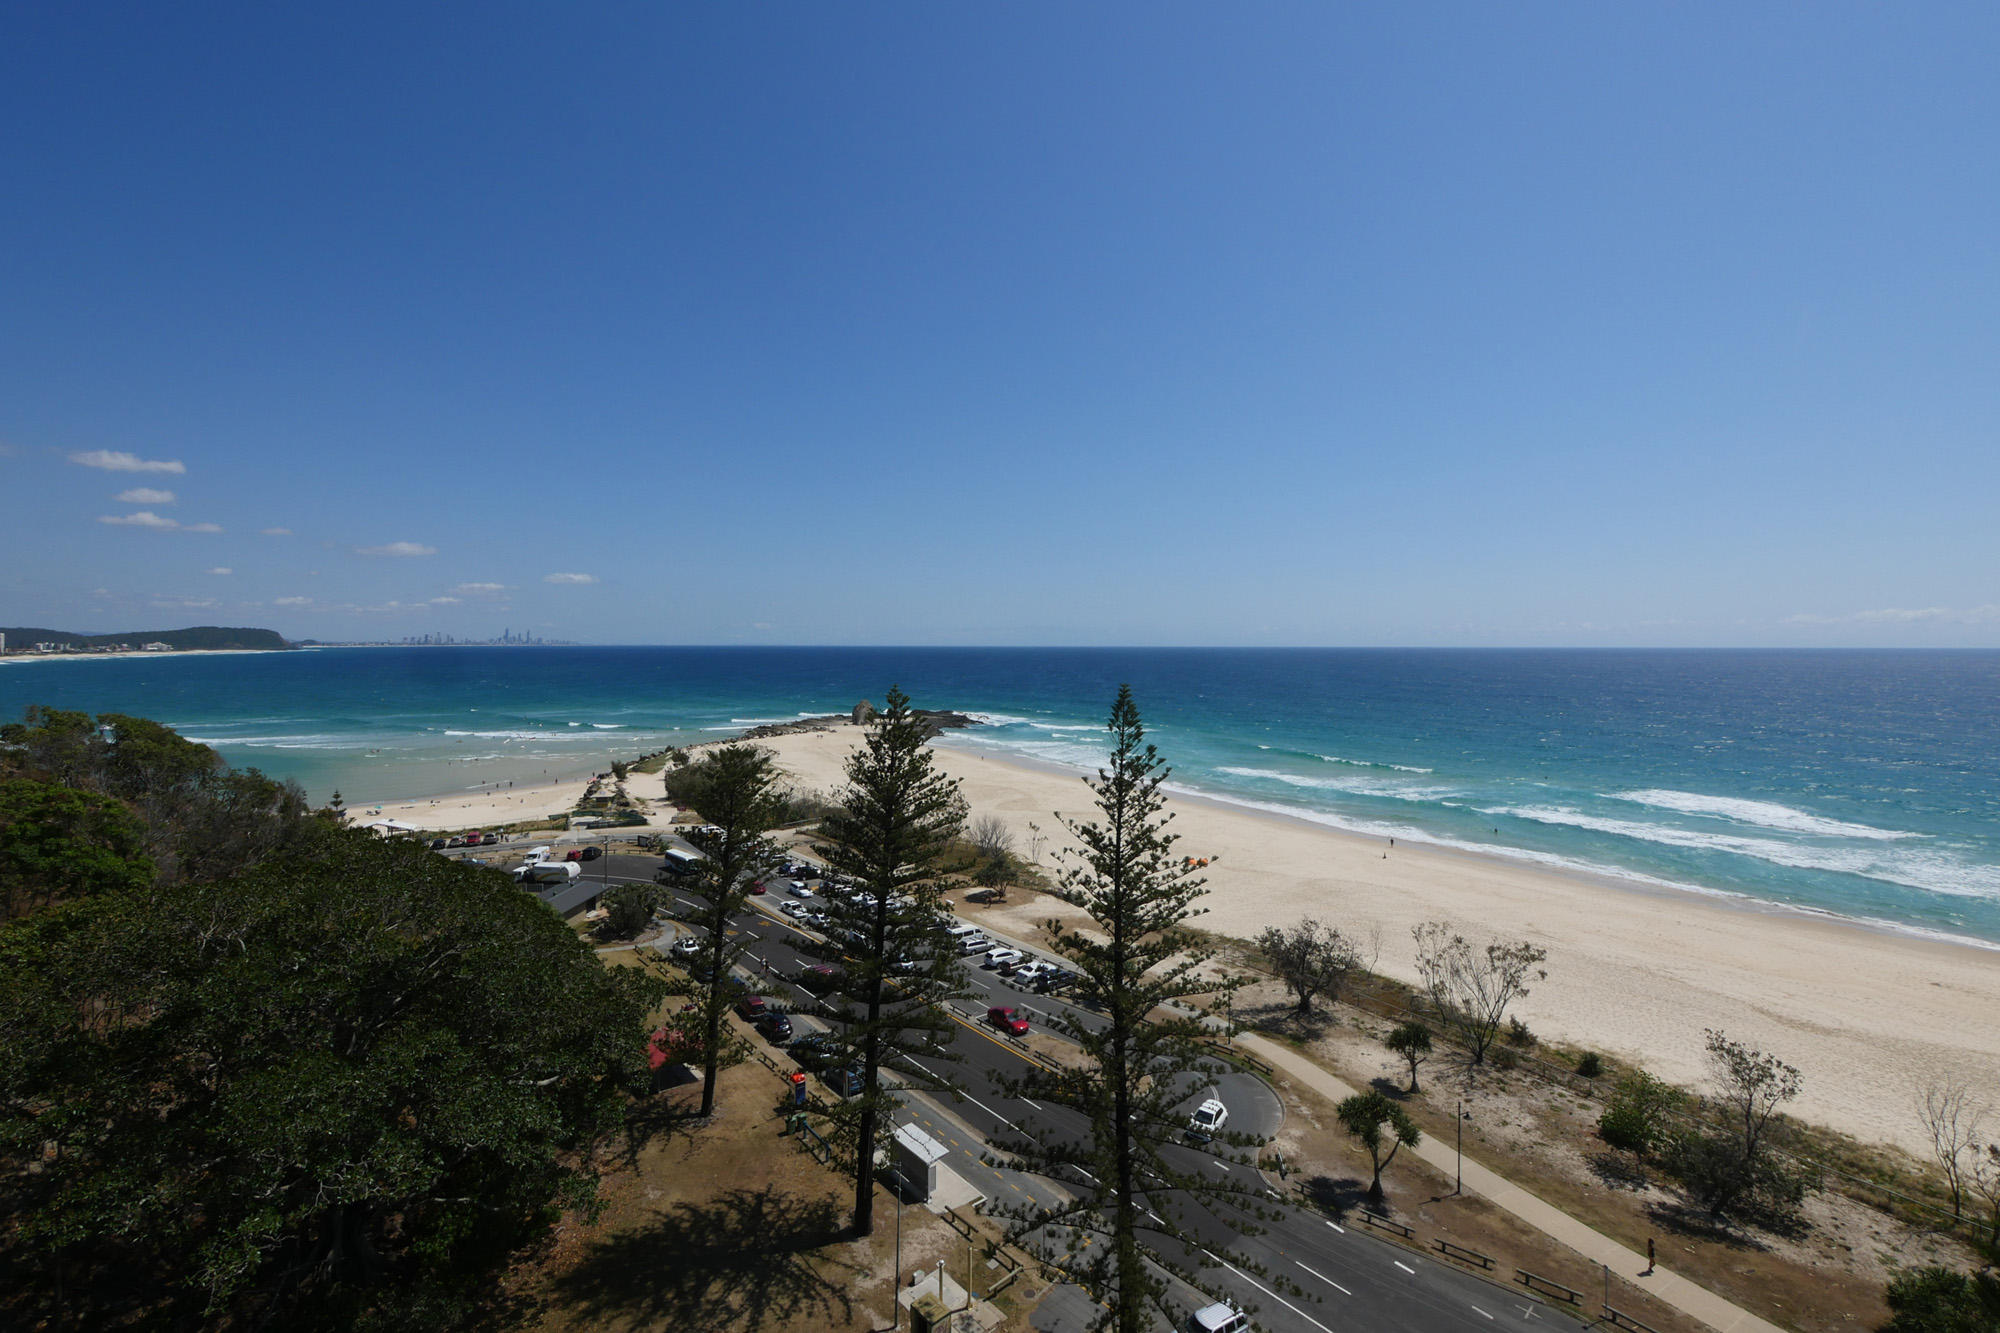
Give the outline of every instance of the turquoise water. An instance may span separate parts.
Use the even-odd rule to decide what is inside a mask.
[[[606,755],[723,736],[750,724],[847,709],[897,682],[923,705],[979,712],[988,724],[945,741],[1079,767],[1095,762],[1102,719],[1119,682],[1129,682],[1182,788],[1359,832],[1471,848],[1538,863],[1867,919],[1910,930],[2000,942],[2000,652],[1923,652],[422,648],[16,663],[0,667],[0,715],[33,703],[153,715],[218,748],[233,762],[296,778],[320,801],[338,786],[353,803],[538,783],[603,767]]]

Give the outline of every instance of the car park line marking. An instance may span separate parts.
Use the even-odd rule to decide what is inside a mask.
[[[1470,1306],[1474,1311],[1491,1320],[1495,1317],[1475,1305]]]
[[[1393,1261],[1395,1266],[1412,1275],[1415,1275],[1415,1270],[1404,1264],[1400,1261]]]
[[[1337,1290],[1341,1291],[1344,1295],[1352,1296],[1353,1293],[1336,1282],[1306,1265],[1301,1261],[1294,1262],[1311,1275],[1332,1286]]]
[[[1345,1229],[1331,1221],[1327,1221],[1326,1225],[1335,1230],[1341,1234],[1346,1234]]]
[[[1202,1252],[1254,1287],[1326,1333],[1335,1333],[1328,1326],[1315,1319],[1245,1274],[1235,1267],[1204,1248]]]

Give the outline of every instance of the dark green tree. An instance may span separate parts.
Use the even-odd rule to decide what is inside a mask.
[[[424,1328],[449,1326],[466,1313],[519,1246],[544,1233],[559,1210],[590,1203],[593,1149],[620,1124],[625,1096],[647,1089],[642,1020],[658,1000],[659,984],[632,969],[606,969],[555,915],[494,873],[432,856],[416,844],[312,822],[295,845],[239,878],[115,889],[0,927],[0,1131],[16,1224],[4,1241],[16,1327],[49,1319],[59,1280],[75,1327],[137,1321],[164,1327]]]
[[[603,896],[603,904],[606,910],[605,931],[612,938],[629,939],[638,935],[650,922],[664,900],[664,892],[658,885],[646,883],[624,883],[616,886]]]
[[[850,757],[837,806],[821,818],[815,851],[852,889],[828,897],[830,955],[843,961],[842,991],[822,1001],[861,1075],[861,1091],[839,1109],[853,1126],[857,1148],[854,1229],[861,1236],[872,1232],[875,1143],[882,1110],[895,1104],[880,1082],[881,1067],[893,1062],[904,1084],[945,1091],[951,1083],[936,1069],[954,1021],[942,1006],[965,990],[963,967],[944,943],[938,861],[964,825],[965,805],[954,782],[937,772],[929,745],[932,726],[912,713],[907,696],[892,686],[861,747]]]
[[[1818,1180],[1810,1168],[1773,1150],[1786,1131],[1779,1108],[1799,1095],[1803,1085],[1800,1071],[1774,1056],[1749,1047],[1716,1030],[1706,1030],[1711,1087],[1703,1105],[1717,1120],[1690,1125],[1668,1137],[1662,1150],[1663,1168],[1718,1220],[1736,1211],[1781,1219],[1789,1217]]]
[[[1302,1019],[1312,1013],[1315,999],[1323,996],[1329,1003],[1337,1003],[1346,979],[1363,965],[1362,949],[1357,941],[1344,934],[1338,927],[1326,926],[1310,917],[1288,927],[1271,926],[1262,931],[1255,942],[1277,975],[1292,992],[1296,1002],[1295,1014]]]
[[[1098,1325],[1132,1333],[1150,1326],[1155,1309],[1175,1321],[1152,1265],[1187,1276],[1175,1255],[1199,1251],[1203,1241],[1180,1219],[1183,1201],[1231,1209],[1231,1225],[1245,1234],[1256,1229],[1243,1210],[1265,1216],[1254,1171],[1213,1176],[1179,1167],[1166,1151],[1188,1127],[1189,1102],[1223,1067],[1204,1056],[1202,1010],[1213,1013],[1233,984],[1208,973],[1214,951],[1185,928],[1205,883],[1173,852],[1162,786],[1170,771],[1148,742],[1129,688],[1122,686],[1108,721],[1112,754],[1092,782],[1099,819],[1063,821],[1078,850],[1064,854],[1057,895],[1087,913],[1095,928],[1086,932],[1050,920],[1045,933],[1079,974],[1073,998],[1096,1014],[1089,1024],[1053,1015],[1048,1022],[1081,1046],[1082,1067],[1039,1069],[1004,1084],[1009,1094],[1075,1110],[1089,1125],[1082,1142],[1041,1130],[996,1144],[1016,1166],[1060,1180],[1074,1197],[1061,1206],[1006,1208],[1011,1239],[1046,1253],[1062,1249],[1064,1270],[1107,1307]],[[1260,1141],[1232,1132],[1218,1141],[1239,1151]],[[1152,1245],[1141,1233],[1142,1218],[1170,1243]],[[1255,1168],[1251,1153],[1240,1151],[1230,1159]]]
[[[1427,1060],[1433,1048],[1433,1037],[1429,1027],[1419,1020],[1408,1020],[1393,1028],[1384,1039],[1385,1046],[1404,1060],[1408,1066],[1410,1077],[1409,1091],[1412,1095],[1419,1091],[1418,1074],[1420,1064]]]
[[[1414,1147],[1421,1141],[1421,1130],[1405,1110],[1379,1092],[1372,1091],[1347,1097],[1336,1108],[1337,1119],[1370,1155],[1373,1173],[1368,1193],[1369,1202],[1380,1205],[1385,1196],[1380,1177],[1402,1145]]]
[[[144,853],[145,829],[122,802],[110,797],[26,778],[0,779],[0,920],[12,919],[52,905],[117,890],[143,887],[155,879],[155,866]]]
[[[703,855],[686,887],[704,902],[691,919],[704,929],[701,951],[690,960],[692,979],[684,988],[696,1002],[703,1055],[703,1089],[699,1115],[706,1116],[713,1112],[717,1077],[739,1045],[730,1041],[725,1019],[736,992],[730,984],[730,969],[740,960],[752,936],[732,936],[732,918],[742,911],[752,883],[770,872],[779,855],[765,834],[782,819],[782,802],[777,792],[775,762],[769,751],[746,743],[721,746],[677,774],[686,776],[688,800],[707,822],[707,830],[687,835]]]
[[[1902,1272],[1889,1282],[1885,1296],[1893,1316],[1882,1333],[2000,1333],[2000,1277],[1990,1271],[1969,1275],[1939,1265]]]
[[[1671,1136],[1673,1123],[1683,1112],[1688,1100],[1687,1094],[1639,1069],[1620,1080],[1614,1089],[1598,1122],[1600,1137],[1611,1147],[1631,1152],[1642,1157],[1650,1156],[1662,1147]]]

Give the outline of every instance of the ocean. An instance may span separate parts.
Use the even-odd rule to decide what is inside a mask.
[[[922,706],[974,712],[985,723],[942,742],[1083,769],[1102,756],[1102,723],[1119,683],[1130,683],[1178,789],[1365,834],[1470,849],[1557,868],[1861,919],[1900,930],[2000,944],[2000,653],[1931,651],[1191,650],[445,647],[305,650],[287,653],[16,662],[0,667],[0,717],[32,704],[153,716],[218,749],[233,763],[300,780],[316,802],[340,788],[351,804],[546,781],[602,768],[607,756],[713,739],[755,724],[847,709],[897,683]]]

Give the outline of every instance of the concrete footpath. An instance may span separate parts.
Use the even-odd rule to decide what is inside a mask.
[[[1723,1333],[1784,1333],[1784,1330],[1660,1265],[1647,1277],[1644,1257],[1561,1211],[1467,1156],[1463,1160],[1464,1187],[1622,1277],[1669,1305]],[[1293,1050],[1253,1034],[1238,1033],[1234,1044],[1336,1103],[1358,1090]],[[1451,1145],[1427,1135],[1413,1151],[1450,1178],[1458,1169],[1458,1158]]]

